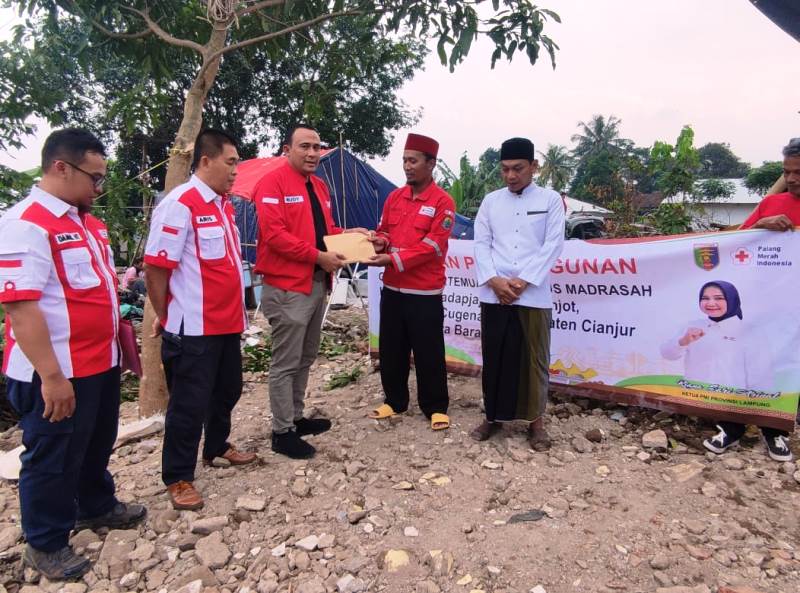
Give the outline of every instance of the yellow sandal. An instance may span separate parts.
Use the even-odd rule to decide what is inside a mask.
[[[433,413],[431,417],[431,429],[435,431],[440,430],[448,429],[450,426],[450,421],[449,417],[445,414],[439,413]]]
[[[379,420],[388,418],[396,415],[396,413],[390,405],[384,403],[376,409],[369,414],[369,418]]]

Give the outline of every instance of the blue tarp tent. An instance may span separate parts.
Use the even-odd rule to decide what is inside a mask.
[[[316,173],[327,182],[332,198],[332,212],[335,222],[342,228],[362,227],[374,230],[378,225],[387,195],[397,187],[369,165],[360,160],[347,150],[337,148],[325,154],[321,160]]]
[[[327,182],[332,200],[332,212],[335,223],[344,228],[362,227],[375,230],[379,222],[384,204],[388,194],[397,187],[370,166],[348,151],[340,148],[327,151],[322,157],[316,174]],[[251,263],[255,262],[255,244],[257,236],[257,224],[255,207],[252,201],[252,190],[260,175],[241,175],[242,181],[238,180],[232,191],[237,223],[241,237],[243,257]],[[453,238],[473,239],[473,221],[457,214],[452,234]],[[243,162],[240,166],[250,165],[250,170],[254,172],[260,163],[265,172],[278,165],[283,157],[272,157],[268,159],[255,159]]]

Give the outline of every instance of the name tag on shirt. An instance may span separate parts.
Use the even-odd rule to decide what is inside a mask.
[[[196,219],[197,224],[202,224],[213,223],[217,222],[217,219],[215,215],[204,215],[202,216],[197,216]]]
[[[300,195],[296,195],[294,196],[286,196],[283,201],[287,204],[289,204],[302,203],[304,200],[304,196]]]
[[[419,211],[420,214],[430,217],[434,217],[436,211],[435,207],[429,206],[422,206]]]
[[[547,210],[539,210],[537,211],[527,211],[527,215],[529,215],[546,214],[547,212]]]
[[[80,233],[60,233],[55,236],[56,243],[60,245],[65,243],[72,242],[77,242],[82,240]]]
[[[262,203],[267,204],[279,204],[279,200],[278,198],[270,197],[263,197],[262,199]]]

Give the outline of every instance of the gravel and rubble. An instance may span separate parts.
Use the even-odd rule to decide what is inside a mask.
[[[241,468],[198,466],[196,485],[207,500],[201,512],[172,510],[160,479],[161,440],[158,434],[116,449],[110,465],[122,500],[146,503],[151,515],[139,529],[76,533],[71,540],[76,550],[96,560],[92,571],[75,584],[50,583],[18,568],[22,547],[16,485],[0,483],[0,591],[16,592],[347,593],[382,591],[389,593],[793,593],[800,591],[800,472],[796,464],[769,461],[756,435],[747,434],[740,449],[718,457],[705,451],[700,442],[715,430],[710,423],[670,414],[581,399],[552,399],[546,424],[554,444],[547,453],[529,450],[523,426],[512,425],[488,441],[476,444],[467,434],[481,418],[480,379],[450,376],[451,429],[434,433],[417,408],[381,424],[365,415],[382,400],[380,382],[365,352],[366,316],[361,310],[334,311],[332,343],[348,345],[318,360],[312,371],[307,413],[329,416],[335,424],[330,432],[309,439],[319,451],[314,459],[296,462],[271,453],[266,372],[247,372],[245,392],[234,414],[232,442],[261,456],[258,464]],[[345,387],[325,391],[332,377],[361,367],[365,374]],[[124,422],[136,419],[135,403],[123,404]],[[15,443],[14,428],[0,439],[6,449]]]

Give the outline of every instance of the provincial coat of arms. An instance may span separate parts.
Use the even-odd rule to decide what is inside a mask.
[[[714,269],[720,262],[718,243],[710,243],[706,244],[694,244],[694,259],[697,266],[707,271]]]

